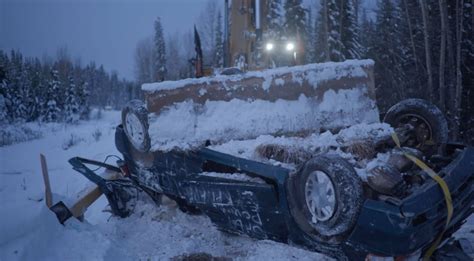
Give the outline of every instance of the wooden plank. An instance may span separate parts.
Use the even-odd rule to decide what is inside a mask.
[[[45,198],[46,206],[49,208],[51,208],[52,204],[52,195],[50,183],[48,170],[46,160],[44,155],[42,154],[40,154],[40,161],[41,163],[42,173],[45,189]]]
[[[90,205],[96,201],[102,194],[98,186],[96,186],[88,192],[79,199],[70,209],[71,212],[74,217],[78,218],[82,216]]]
[[[70,210],[74,217],[78,218],[82,216],[86,211],[88,207],[94,203],[103,193],[101,191],[98,186],[94,185],[83,195],[79,197],[79,198],[73,205],[70,209]],[[115,172],[111,171],[104,171],[106,172],[101,175],[104,179],[111,180],[116,179],[120,177],[120,173]]]

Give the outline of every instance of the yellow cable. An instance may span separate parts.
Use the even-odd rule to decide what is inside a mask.
[[[413,162],[425,172],[434,180],[438,183],[443,192],[445,198],[447,209],[447,217],[445,227],[438,237],[433,243],[424,255],[423,260],[429,260],[432,255],[437,248],[440,243],[445,232],[448,228],[450,222],[452,218],[453,212],[452,199],[451,194],[449,188],[444,180],[433,170],[422,161],[410,154],[405,151],[401,146],[400,141],[396,133],[392,133],[392,138],[396,144],[397,147],[401,149],[404,155]]]

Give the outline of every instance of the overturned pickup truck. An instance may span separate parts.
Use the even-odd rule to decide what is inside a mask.
[[[375,100],[372,60],[362,60],[288,67],[248,73],[224,73],[212,77],[146,84],[142,87],[146,102],[132,101],[122,110],[122,124],[116,127],[116,146],[123,156],[117,167],[79,158],[69,160],[74,168],[98,185],[98,189],[107,196],[114,214],[126,217],[134,203],[133,190],[143,191],[159,203],[163,195],[175,201],[183,212],[207,215],[220,230],[251,237],[289,243],[339,259],[361,260],[372,257],[428,257],[454,233],[473,212],[474,194],[474,148],[448,142],[448,129],[446,120],[440,110],[424,100],[410,99],[394,105],[380,122]],[[103,165],[117,175],[109,179],[96,174],[87,165]],[[67,207],[54,205],[60,221],[82,213],[71,213]]]

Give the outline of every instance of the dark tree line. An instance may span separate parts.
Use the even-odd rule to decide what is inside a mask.
[[[364,49],[363,57],[375,59],[375,77],[379,107],[383,110],[400,100],[412,97],[424,98],[436,104],[447,116],[453,139],[474,142],[474,54],[473,9],[474,0],[422,0],[418,1],[400,0],[383,0],[379,2],[375,21],[369,20],[365,14],[362,18],[360,30]]]
[[[88,119],[90,107],[99,107],[111,106],[115,108],[121,108],[125,102],[140,95],[138,86],[131,82],[120,79],[116,73],[109,73],[101,66],[97,67],[93,62],[83,68],[79,62],[73,63],[65,49],[60,49],[55,60],[48,59],[41,61],[37,58],[26,58],[18,51],[5,52],[0,49],[0,122],[6,123],[38,121],[51,122],[64,122],[73,123],[81,119]]]

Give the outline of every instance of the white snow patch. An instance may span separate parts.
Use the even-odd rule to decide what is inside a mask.
[[[355,161],[353,155],[343,152],[340,148],[350,142],[356,140],[375,139],[388,136],[394,131],[388,124],[382,123],[376,123],[372,124],[358,124],[342,130],[335,134],[330,131],[326,131],[320,134],[315,133],[307,137],[284,137],[286,136],[277,137],[269,135],[262,135],[254,139],[244,140],[234,140],[218,145],[208,146],[212,149],[224,153],[230,154],[239,157],[264,162],[289,168],[295,168],[296,166],[289,164],[283,164],[273,160],[269,161],[261,158],[256,153],[257,147],[265,144],[280,145],[285,147],[296,148],[306,151],[314,152],[314,154],[323,153],[331,153],[336,154],[354,163]],[[366,174],[361,171],[359,174],[363,179]]]
[[[263,184],[267,183],[262,179],[257,177],[252,177],[244,173],[227,173],[207,172],[201,172],[200,175],[212,177],[222,178],[240,181],[255,183]]]
[[[149,119],[149,133],[151,140],[152,150],[169,150],[175,148],[185,149],[201,145],[207,140],[220,143],[234,139],[246,139],[253,138],[266,134],[305,132],[319,132],[320,128],[329,129],[345,127],[361,123],[374,123],[379,121],[378,111],[374,102],[364,93],[368,90],[357,88],[335,92],[331,90],[327,91],[322,102],[317,102],[313,99],[302,95],[296,101],[280,100],[273,102],[260,100],[246,101],[235,99],[228,102],[224,101],[208,101],[203,105],[197,105],[190,101],[178,103],[164,110],[158,115],[151,113]]]
[[[285,83],[285,82],[282,78],[279,78],[275,79],[275,84],[279,86],[283,86]]]
[[[303,79],[307,79],[316,89],[319,83],[333,79],[339,79],[348,76],[367,76],[361,66],[371,66],[375,63],[371,60],[347,60],[343,62],[330,62],[288,67],[282,67],[260,71],[247,72],[242,74],[230,75],[220,75],[198,78],[186,79],[175,81],[167,81],[152,83],[147,83],[142,85],[142,91],[151,92],[166,90],[170,90],[182,88],[188,85],[207,84],[214,82],[240,82],[243,78],[254,77],[260,77],[265,79],[264,83],[261,87],[265,90],[269,88],[272,80],[284,74],[291,73],[294,81],[302,83]],[[307,71],[313,71],[310,73]]]
[[[206,94],[207,92],[207,90],[203,88],[199,90],[199,95],[202,96]]]

